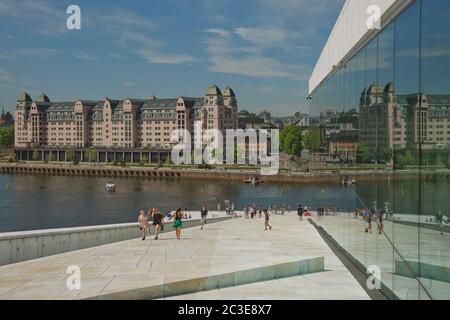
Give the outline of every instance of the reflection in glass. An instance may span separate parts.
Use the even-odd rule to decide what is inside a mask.
[[[450,126],[450,18],[448,14],[450,7],[450,2],[446,0],[436,0],[432,1],[421,1],[421,46],[420,81],[422,97],[422,110],[425,115],[423,125],[426,127],[421,144],[421,161],[423,166],[437,168],[449,168]],[[430,195],[422,180],[421,183],[420,193],[421,213],[421,222],[419,235],[420,243],[419,251],[420,257],[418,264],[419,270],[418,274],[424,287],[420,292],[421,298],[429,294],[435,299],[449,299],[450,285],[450,277],[443,277],[443,274],[450,274],[450,246],[445,234],[440,230],[439,225],[443,226],[445,220],[444,216],[450,217],[449,205],[442,203],[443,198],[448,200],[448,188],[443,188],[443,193]],[[445,179],[445,173],[434,175],[435,184],[442,184]],[[434,206],[427,206],[426,203],[433,199],[438,203]]]
[[[388,219],[384,221],[384,234],[375,236],[364,232],[367,224],[361,216],[351,220],[347,215],[326,218],[321,224],[342,246],[366,267],[373,264],[380,266],[383,273],[383,283],[400,299],[450,299],[450,279],[444,275],[450,275],[450,214],[449,183],[450,155],[450,14],[450,0],[416,0],[351,58],[343,63],[341,68],[313,93],[315,112],[357,110],[360,124],[352,128],[358,130],[360,153],[354,170],[363,165],[370,165],[374,168],[381,168],[386,163],[393,165],[385,167],[395,170],[388,180],[367,188],[358,187],[347,190],[354,193],[359,208],[384,210]],[[326,132],[329,125],[321,122]],[[342,130],[342,126],[337,126],[338,134]]]

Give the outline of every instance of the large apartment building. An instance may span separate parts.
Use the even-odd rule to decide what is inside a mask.
[[[384,88],[374,84],[362,92],[360,102],[360,143],[365,144],[372,153],[382,154],[387,149],[432,150],[450,148],[450,95],[434,95],[418,94],[396,95],[394,85],[391,81]]]
[[[406,147],[406,126],[405,122],[406,118],[401,107],[397,107],[397,100],[395,96],[395,90],[392,82],[383,87],[373,84],[366,90],[365,88],[361,94],[359,111],[360,121],[360,143],[366,145],[371,153],[377,153],[381,154],[386,150],[390,148],[402,148]]]
[[[171,99],[159,99],[154,96],[148,99],[135,99],[113,100],[108,98],[98,101],[79,100],[70,102],[52,102],[44,93],[34,101],[26,92],[22,93],[18,99],[16,108],[15,145],[16,149],[28,150],[42,148],[65,149],[69,148],[78,149],[88,148],[109,149],[164,149],[169,150],[177,141],[171,141],[172,132],[176,129],[185,129],[192,134],[194,129],[194,121],[201,121],[203,130],[210,129],[216,129],[223,132],[227,129],[236,129],[238,125],[238,106],[234,91],[228,87],[222,92],[216,85],[209,87],[203,98],[182,97]]]

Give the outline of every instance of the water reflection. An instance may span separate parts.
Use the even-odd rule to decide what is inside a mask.
[[[418,193],[418,184],[407,181],[359,183],[351,187],[343,187],[337,184],[313,184],[309,185],[289,184],[264,184],[254,187],[240,182],[230,181],[190,180],[154,180],[134,178],[115,179],[118,190],[114,193],[108,193],[103,189],[109,178],[103,178],[18,175],[13,176],[1,175],[0,185],[9,185],[8,190],[4,189],[0,190],[0,232],[35,229],[78,226],[130,222],[135,221],[137,212],[142,208],[148,209],[156,205],[164,213],[179,207],[197,211],[204,203],[212,210],[217,210],[217,204],[227,200],[234,202],[236,209],[241,210],[246,204],[258,204],[268,207],[272,204],[289,206],[294,210],[299,202],[313,208],[334,206],[343,211],[350,211],[365,204],[370,207],[375,200],[379,206],[387,204],[399,213],[409,214],[417,212],[418,198],[413,196]],[[423,192],[422,200],[426,211],[433,211],[449,207],[449,201],[447,193],[449,181],[423,182],[421,188]]]

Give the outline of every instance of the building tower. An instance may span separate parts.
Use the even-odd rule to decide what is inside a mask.
[[[17,101],[15,115],[16,122],[15,129],[15,147],[19,148],[23,148],[27,147],[28,143],[28,130],[27,126],[29,114],[30,109],[32,104],[32,100],[30,96],[27,92],[23,92],[18,98]]]
[[[227,127],[229,129],[237,129],[238,127],[238,108],[236,96],[233,90],[233,89],[228,86],[224,89],[223,94],[224,104],[229,110],[229,115],[230,119],[228,120]]]
[[[205,112],[206,120],[206,129],[216,129],[223,130],[223,118],[225,107],[223,101],[223,96],[221,90],[215,85],[211,85],[208,89],[205,95],[204,106],[206,113]]]

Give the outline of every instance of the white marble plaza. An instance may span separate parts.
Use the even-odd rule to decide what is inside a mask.
[[[272,216],[271,221],[274,227],[272,231],[264,231],[263,219],[250,220],[237,219],[206,225],[203,231],[198,227],[182,230],[182,240],[176,240],[174,232],[164,233],[158,242],[148,238],[144,241],[137,239],[90,248],[0,267],[0,299],[123,299],[142,298],[144,293],[146,299],[161,298],[161,294],[153,289],[159,286],[164,292],[162,298],[179,299],[359,299],[369,299],[368,295],[327,246],[312,225],[305,221],[300,223],[295,216]],[[282,272],[291,263],[323,256],[325,271],[293,277],[284,277],[270,280],[258,279],[253,273],[248,275],[255,278],[255,282],[243,285],[230,285],[226,287],[211,286],[211,290],[205,290],[204,280],[213,275],[224,275],[224,279],[232,273],[237,274],[241,271],[277,265]],[[69,265],[78,265],[81,269],[81,290],[69,290],[65,282],[69,276],[66,271]],[[177,295],[191,279],[203,279],[198,292]]]

